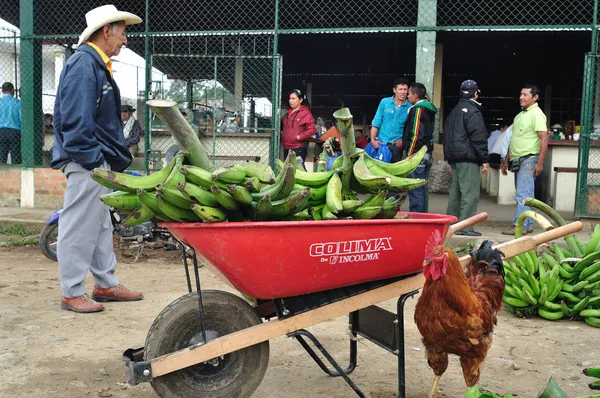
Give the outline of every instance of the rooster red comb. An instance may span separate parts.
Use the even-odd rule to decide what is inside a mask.
[[[424,258],[426,259],[430,257],[436,249],[438,247],[442,244],[442,235],[440,231],[439,230],[435,230],[431,235],[428,240],[425,249]]]

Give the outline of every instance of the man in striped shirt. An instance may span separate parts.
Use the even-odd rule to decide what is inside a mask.
[[[433,148],[433,136],[435,121],[435,116],[437,109],[429,100],[425,86],[421,83],[412,83],[409,89],[408,99],[412,106],[409,110],[408,117],[404,129],[403,139],[404,157],[408,157],[420,150],[423,146],[427,146],[428,150],[426,155],[418,167],[408,178],[412,178],[427,179],[431,165],[431,161]],[[426,212],[427,192],[427,184],[408,192],[411,212]]]

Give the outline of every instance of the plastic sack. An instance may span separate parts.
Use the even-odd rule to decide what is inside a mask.
[[[392,157],[392,153],[388,146],[382,143],[379,144],[378,149],[374,148],[370,142],[363,150],[372,158],[379,160],[383,162],[390,163]]]

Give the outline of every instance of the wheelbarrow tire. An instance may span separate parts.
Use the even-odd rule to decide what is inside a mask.
[[[47,224],[43,229],[40,235],[39,242],[40,247],[42,254],[52,261],[57,261],[56,245],[58,230],[58,222],[54,222],[56,223]],[[52,246],[54,242],[54,250]]]
[[[219,364],[202,363],[155,378],[151,383],[158,396],[165,398],[241,398],[250,397],[262,381],[268,365],[269,355],[269,341],[258,344],[217,358]],[[147,360],[183,349],[201,341],[199,309],[197,293],[190,293],[172,302],[158,315],[148,333],[145,345],[145,359]],[[243,298],[227,292],[212,290],[203,290],[202,294],[205,328],[208,340],[263,323],[255,311]]]

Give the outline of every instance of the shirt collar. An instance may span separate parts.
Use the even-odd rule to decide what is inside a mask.
[[[408,102],[408,98],[405,98],[404,102],[398,106],[403,106],[410,105],[409,100]],[[394,100],[395,96],[391,96],[390,99],[391,102],[395,105],[396,105]]]
[[[523,108],[523,111],[528,111],[534,108],[539,107],[538,103],[536,101],[534,104],[527,108]]]
[[[86,44],[93,48],[101,57],[103,61],[106,65],[108,70],[109,70],[111,77],[113,76],[112,66],[112,62],[110,58],[97,46],[94,43],[87,41],[84,43]]]
[[[480,106],[481,106],[483,105],[479,102],[471,98],[472,99],[468,99],[471,101],[475,103]]]

